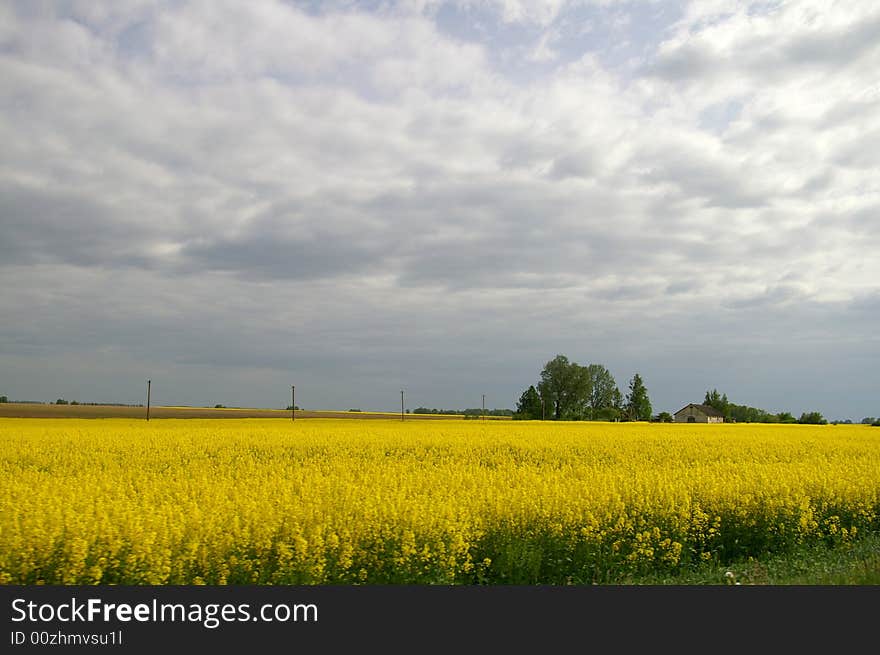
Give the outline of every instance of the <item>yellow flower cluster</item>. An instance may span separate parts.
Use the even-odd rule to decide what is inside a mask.
[[[880,528],[880,430],[862,426],[618,424],[598,423],[355,420],[205,419],[0,419],[0,584],[159,584],[586,583],[607,580],[612,573],[676,569],[689,563],[765,554],[813,542],[844,543]]]

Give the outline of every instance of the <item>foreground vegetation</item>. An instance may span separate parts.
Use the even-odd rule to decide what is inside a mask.
[[[724,583],[727,569],[744,582],[787,583],[820,570],[844,575],[839,583],[857,579],[863,562],[867,581],[878,560],[858,557],[880,532],[880,432],[867,426],[733,425],[463,421],[425,422],[273,419],[175,420],[0,419],[0,582],[31,584],[323,584],[430,583],[459,584]]]
[[[635,575],[624,574],[609,582],[613,584],[668,585],[880,585],[880,534],[874,533],[863,536],[844,545],[830,546],[824,543],[805,545],[780,553],[768,554],[760,558],[747,557],[723,564],[719,562],[710,562],[691,567],[684,567],[677,571],[647,572]]]

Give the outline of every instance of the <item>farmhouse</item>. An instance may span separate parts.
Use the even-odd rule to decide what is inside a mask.
[[[724,422],[724,415],[716,409],[708,405],[690,403],[674,414],[674,422],[699,423],[719,423]]]

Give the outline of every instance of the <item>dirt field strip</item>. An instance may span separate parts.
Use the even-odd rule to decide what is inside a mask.
[[[146,407],[108,405],[66,405],[27,403],[0,403],[0,417],[19,418],[146,418]],[[150,411],[150,419],[169,418],[268,418],[291,419],[291,410],[260,408],[220,408],[173,406],[151,406]],[[295,414],[296,419],[322,418],[377,419],[400,418],[400,413],[357,412],[326,410],[315,411],[305,410],[297,410]],[[461,419],[462,415],[416,414],[407,414],[405,420],[424,420]],[[487,417],[487,420],[496,420],[500,417]]]

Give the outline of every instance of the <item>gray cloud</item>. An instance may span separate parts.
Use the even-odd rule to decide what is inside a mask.
[[[776,285],[762,292],[744,297],[728,300],[724,305],[730,308],[735,309],[756,308],[769,306],[776,307],[783,306],[802,297],[802,292],[797,288],[791,285]]]
[[[817,71],[839,73],[840,69],[856,67],[875,56],[880,42],[880,15],[871,3],[855,3],[850,7],[825,7],[818,3],[807,0],[773,8],[759,2],[749,2],[747,7],[719,8],[714,16],[711,3],[706,4],[707,15],[696,15],[681,21],[678,35],[663,43],[657,55],[645,68],[646,72],[680,82],[700,80],[739,72],[765,80],[781,80],[793,74],[809,74]]]
[[[758,189],[749,187],[754,185],[749,183],[750,177],[737,167],[734,162],[721,162],[712,161],[699,154],[680,150],[671,152],[661,166],[646,171],[642,179],[649,184],[669,184],[678,187],[683,195],[689,198],[701,198],[710,206],[717,206],[729,209],[740,209],[760,207],[767,202],[767,196]]]
[[[355,243],[347,243],[332,235],[316,235],[301,239],[294,238],[280,239],[270,233],[260,235],[248,235],[238,239],[206,240],[184,246],[181,252],[184,270],[191,271],[212,270],[229,271],[245,275],[254,275],[280,279],[311,279],[356,273],[381,260],[380,253],[377,249]]]
[[[594,162],[595,155],[587,151],[579,151],[581,152],[564,153],[554,158],[552,168],[550,172],[551,177],[556,179],[577,178],[587,178],[592,177],[596,170]]]
[[[118,209],[101,204],[100,200],[74,190],[29,188],[0,183],[0,230],[4,236],[0,244],[0,266],[34,264],[45,261],[66,263],[85,267],[109,265],[114,266],[146,265],[150,263],[142,244],[154,240],[158,234],[147,225],[127,220],[119,214]]]
[[[833,8],[810,23],[811,2],[709,16],[700,2],[672,10],[662,44],[637,48],[641,62],[610,67],[612,45],[573,24],[579,14],[562,3],[498,3],[484,12],[458,2],[459,15],[492,22],[493,41],[450,21],[434,2],[378,9],[355,3],[312,6],[266,3],[21,3],[0,7],[0,139],[0,263],[4,320],[0,326],[0,364],[18,389],[0,389],[9,397],[62,395],[49,361],[82,383],[63,392],[87,400],[93,389],[127,402],[147,370],[175,380],[164,391],[182,402],[264,403],[297,376],[316,405],[392,409],[402,384],[427,406],[471,406],[483,391],[509,407],[554,354],[607,363],[622,386],[637,369],[644,373],[656,407],[675,410],[711,386],[749,404],[781,403],[790,384],[807,409],[868,414],[879,389],[864,367],[880,353],[872,325],[880,268],[867,249],[876,249],[878,97],[875,61],[878,13],[867,3],[851,15]],[[541,76],[509,74],[546,36],[559,57],[541,62]],[[658,15],[625,3],[614,14],[634,35],[658,25]],[[832,393],[822,394],[802,381],[820,369]],[[573,34],[588,41],[577,53],[566,49]],[[849,397],[846,380],[860,381]]]

